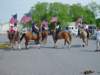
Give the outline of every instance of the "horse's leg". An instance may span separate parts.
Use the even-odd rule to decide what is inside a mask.
[[[10,42],[11,48],[13,48],[13,44],[11,39]]]
[[[86,40],[87,44],[86,44],[88,47],[88,37]]]
[[[58,48],[57,47],[56,43],[58,39],[57,39],[55,35],[53,36],[54,44],[54,48]]]
[[[18,49],[21,49],[20,42],[18,42]]]
[[[44,39],[44,44],[48,43],[47,42],[47,36],[45,36]]]
[[[64,48],[66,45],[67,40],[65,38],[64,40]]]
[[[67,42],[68,46],[69,49],[71,46],[71,41],[68,39],[67,38],[65,42]]]
[[[17,45],[18,43],[18,49],[21,49],[20,42],[20,37],[18,35]]]
[[[57,39],[54,39],[54,48],[57,48],[56,41],[57,43]]]
[[[29,41],[26,41],[25,43],[25,47],[27,50],[28,42]]]
[[[85,38],[82,38],[83,44],[82,46],[84,47],[86,45],[86,41]]]
[[[88,39],[86,38],[83,40],[85,41],[85,45],[88,46]]]
[[[26,38],[25,39],[25,48],[27,48],[29,40]]]

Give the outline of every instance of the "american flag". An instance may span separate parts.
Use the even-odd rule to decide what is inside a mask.
[[[55,16],[54,15],[51,19],[51,22],[57,22],[58,18]]]
[[[14,25],[17,24],[17,14],[16,14],[12,16],[10,20],[10,24]]]
[[[45,19],[42,23],[43,27],[48,27],[48,21],[45,21]]]
[[[24,15],[21,20],[22,25],[23,24],[26,24],[32,20],[33,19],[29,16]]]

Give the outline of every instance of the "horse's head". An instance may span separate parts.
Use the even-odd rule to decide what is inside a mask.
[[[13,32],[7,31],[9,41],[10,40],[17,40],[19,36],[19,32],[15,31],[17,32]]]
[[[85,32],[85,30],[81,28],[79,30],[80,34]]]

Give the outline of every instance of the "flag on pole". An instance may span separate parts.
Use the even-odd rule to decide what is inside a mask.
[[[30,16],[24,15],[21,20],[22,25],[23,24],[26,24],[31,21],[32,21],[32,18]]]
[[[17,23],[17,14],[16,14],[12,16],[10,20],[10,25],[16,25]]]
[[[54,15],[51,19],[51,22],[57,22],[58,18],[55,16]]]
[[[44,27],[48,27],[48,21],[44,20],[42,23],[43,28]]]

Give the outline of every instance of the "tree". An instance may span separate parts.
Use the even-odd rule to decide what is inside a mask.
[[[76,17],[82,16],[83,18],[83,22],[90,24],[95,23],[95,17],[93,12],[89,10],[86,6],[82,6],[79,4],[74,4],[70,7],[71,9],[71,11],[73,15],[73,21],[74,21],[78,18]]]
[[[95,23],[95,16],[93,12],[91,11],[90,10],[87,6],[83,6],[79,4],[75,4],[71,5],[59,3],[57,2],[53,3],[49,3],[43,2],[45,3],[37,3],[33,8],[32,6],[30,13],[31,11],[32,19],[32,20],[36,22],[40,22],[44,19],[47,19],[49,22],[52,16],[57,16],[58,17],[58,21],[61,22],[61,26],[63,27],[67,27],[65,26],[68,25],[69,22],[75,21],[76,18],[80,16],[83,16],[84,20],[84,22],[89,23],[87,24],[91,24]]]
[[[97,27],[100,27],[100,18],[98,18],[97,20],[96,18],[96,23]]]
[[[98,18],[98,13],[100,13],[100,4],[99,6],[96,2],[92,2],[86,6],[94,13],[96,19],[97,16]]]
[[[33,21],[37,21],[36,22],[43,20],[41,19],[45,17],[46,19],[47,16],[47,12],[48,10],[47,9],[48,3],[39,3],[37,4],[36,4],[33,10],[31,11],[33,11],[32,16]]]

